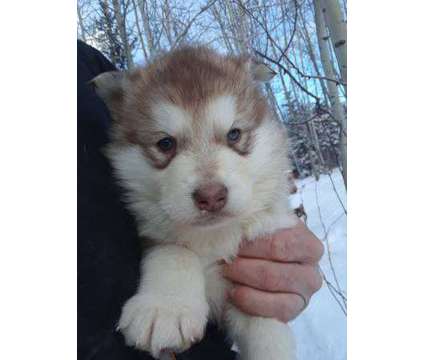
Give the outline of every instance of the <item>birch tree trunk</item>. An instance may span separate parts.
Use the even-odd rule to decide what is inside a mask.
[[[303,12],[300,8],[299,11],[299,15],[302,22],[303,27],[303,31],[305,42],[307,47],[308,53],[317,76],[321,76],[320,69],[319,69],[313,46],[310,35],[309,34]],[[328,104],[328,92],[323,79],[319,77],[319,83],[326,103]]]
[[[228,18],[230,23],[230,28],[235,46],[237,50],[237,53],[240,54],[243,52],[243,42],[239,35],[240,35],[239,27],[240,25],[241,24],[237,23],[235,10],[233,6],[233,2],[229,0],[224,0],[225,2],[226,9],[228,14]]]
[[[99,1],[99,5],[101,9],[102,15],[104,19],[106,36],[107,37],[111,47],[108,51],[112,64],[118,64],[118,58],[115,47],[117,39],[116,38],[116,34],[114,33],[113,22],[113,17],[111,13],[108,0]]]
[[[267,94],[267,96],[272,105],[272,107],[274,115],[276,118],[277,119],[281,118],[281,121],[283,121],[283,115],[278,106],[277,101],[275,97],[275,95],[271,86],[268,82],[267,84],[266,82],[265,87]]]
[[[154,50],[154,42],[153,37],[152,30],[150,26],[148,12],[146,0],[139,0],[138,3],[139,8],[142,18],[143,26],[145,34],[147,38],[147,44],[150,55]]]
[[[145,59],[149,58],[148,57],[148,53],[145,44],[142,31],[141,31],[139,18],[138,15],[138,10],[134,0],[132,0],[132,4],[135,17],[135,24],[136,26],[139,39],[142,49]]]
[[[336,56],[339,69],[346,91],[347,77],[347,27],[343,17],[342,11],[338,0],[321,0],[319,4],[329,31],[331,40]]]
[[[297,85],[294,83],[292,78],[289,78],[290,87],[293,95],[294,99],[295,102],[300,103],[301,98],[298,93],[297,89]],[[282,24],[284,43],[287,44],[288,42],[288,38],[286,26],[286,22],[284,20]],[[280,6],[282,15],[283,14],[287,11],[284,6],[285,2],[282,0],[280,0]],[[271,43],[271,46],[273,50],[275,58],[279,58],[279,56],[277,56],[275,47],[273,43]]]
[[[249,47],[250,43],[249,35],[250,33],[246,23],[246,14],[240,6],[238,5],[236,8],[236,15],[237,29],[238,37],[240,38],[241,50],[244,52]]]
[[[165,0],[163,6],[162,4],[163,18],[162,20],[165,34],[169,44],[169,47],[172,47],[174,43],[171,26],[171,17],[172,17],[170,5],[168,0]]]
[[[226,46],[227,50],[232,54],[234,54],[234,50],[231,42],[226,32],[224,23],[222,19],[219,11],[215,3],[212,7],[212,13],[214,17],[214,19],[218,22],[222,37]]]
[[[341,127],[340,136],[340,147],[343,177],[346,188],[347,188],[347,150],[346,127],[346,117],[341,103],[339,97],[339,92],[336,84],[331,81],[327,81],[327,87],[333,115],[339,123]],[[332,79],[336,78],[331,65],[329,50],[326,41],[328,38],[326,35],[323,15],[321,11],[320,0],[314,0],[315,19],[318,42],[321,59],[326,78]]]
[[[126,28],[126,20],[121,11],[120,5],[120,1],[118,0],[113,0],[112,2],[118,26],[119,35],[121,39],[124,49],[127,60],[128,69],[132,69],[134,66],[134,64],[131,51]]]

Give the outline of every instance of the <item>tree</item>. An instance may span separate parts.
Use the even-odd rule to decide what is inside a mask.
[[[347,78],[347,29],[346,22],[343,17],[339,1],[337,0],[321,0],[320,5],[321,10],[324,16],[325,21],[329,30],[330,37],[336,56],[340,73],[346,90]]]
[[[346,92],[345,65],[346,45],[345,2],[338,4],[338,0],[203,0],[188,2],[177,0],[77,0],[78,37],[98,48],[120,69],[131,69],[135,62],[144,63],[157,54],[178,47],[185,43],[202,43],[233,55],[248,54],[257,61],[265,62],[276,71],[278,75],[263,88],[277,118],[288,126],[292,144],[291,154],[294,164],[305,177],[313,172],[317,174],[341,163],[345,179],[347,174],[346,155]]]
[[[333,116],[339,124],[341,129],[340,134],[340,148],[342,164],[342,171],[345,185],[347,188],[347,149],[346,126],[346,117],[341,103],[339,97],[339,91],[335,82],[327,80],[327,87]],[[316,31],[320,54],[322,63],[326,77],[330,79],[335,79],[337,74],[334,74],[330,58],[328,42],[327,43],[328,37],[324,23],[320,0],[314,0],[315,21],[316,25]]]
[[[114,13],[116,20],[118,31],[120,38],[125,54],[127,66],[128,69],[133,69],[134,65],[131,48],[129,37],[127,31],[127,27],[126,16],[128,10],[129,2],[124,0],[112,0],[113,5]]]
[[[117,14],[115,10],[116,0],[113,0],[113,6],[111,7],[108,0],[98,0],[98,16],[95,20],[94,25],[95,31],[92,35],[92,38],[95,39],[96,45],[111,61],[116,66],[121,69],[127,69],[133,66],[132,51],[135,45],[136,39],[126,27],[125,16],[126,18],[126,12]]]

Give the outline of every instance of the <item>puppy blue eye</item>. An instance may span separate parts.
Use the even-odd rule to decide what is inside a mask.
[[[239,141],[241,137],[241,130],[237,128],[235,128],[231,130],[227,133],[227,139],[229,143],[233,144]]]
[[[165,137],[157,142],[157,146],[162,152],[166,152],[166,153],[174,150],[176,146],[176,140],[172,137]]]

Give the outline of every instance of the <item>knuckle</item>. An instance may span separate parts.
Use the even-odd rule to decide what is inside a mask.
[[[306,262],[314,264],[319,262],[324,253],[324,246],[321,241],[315,238],[311,238],[309,242],[307,243],[306,248],[308,261]]]
[[[290,321],[295,318],[297,313],[297,309],[295,305],[295,300],[291,300],[288,298],[283,300],[279,307],[280,308],[279,315],[278,319],[286,323]]]
[[[319,290],[322,286],[323,281],[322,277],[319,272],[315,269],[314,268],[313,272],[309,278],[309,287],[312,293],[314,293]]]
[[[316,250],[316,254],[317,260],[320,260],[324,254],[325,248],[324,250],[324,246],[322,242],[318,240],[315,241]]]
[[[316,291],[320,290],[323,284],[323,279],[322,275],[318,272],[317,273],[317,278],[316,287]]]

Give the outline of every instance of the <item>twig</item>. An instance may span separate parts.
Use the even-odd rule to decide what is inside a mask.
[[[321,99],[317,96],[312,93],[308,90],[301,84],[299,82],[291,73],[287,68],[280,63],[270,58],[266,55],[255,49],[254,48],[254,52],[258,55],[272,63],[276,65],[282,70],[283,70],[283,73],[288,75],[295,83],[297,85],[301,88],[301,90],[311,97],[314,98],[317,103],[320,103]]]
[[[287,52],[293,40],[296,31],[298,14],[298,7],[297,0],[294,0],[295,8],[295,12],[294,27],[290,38],[284,50],[274,39],[270,34],[268,29],[266,25],[262,22],[247,8],[244,5],[240,0],[235,0],[238,4],[254,21],[258,23],[263,30],[264,30],[268,40],[280,51],[280,58],[277,60],[273,60],[267,57],[267,60],[282,68],[285,72],[289,71],[281,65],[281,59],[284,57],[291,67],[293,67],[299,75],[307,79],[321,79],[334,82],[338,85],[345,85],[342,81],[322,76],[312,75],[306,74],[301,71],[290,59],[287,55]],[[260,53],[256,50],[253,50],[261,56],[264,57],[264,55]],[[312,95],[307,91],[305,92],[309,95]],[[302,85],[302,90],[305,91],[305,89]],[[299,85],[299,84],[296,80],[296,84]]]
[[[341,309],[345,315],[346,317],[347,315],[347,311],[343,305],[337,297],[334,290],[332,289],[334,288],[331,283],[332,282],[329,282],[322,270],[321,268],[321,274],[325,283],[327,284],[327,288],[328,288],[331,294],[338,304]]]
[[[336,188],[332,177],[330,172],[328,175],[330,179],[330,181],[332,185],[333,190],[335,193],[341,206],[342,207],[345,214],[347,215],[347,211],[344,205]]]
[[[184,29],[175,40],[174,43],[171,48],[175,48],[181,40],[187,33],[192,25],[196,19],[198,17],[204,12],[214,5],[217,0],[212,0],[199,10],[199,12],[195,14],[195,15],[189,22]]]
[[[331,223],[326,231],[323,241],[326,243],[329,256],[329,260],[330,264],[333,274],[338,290],[338,294],[343,294],[342,296],[344,300],[345,306],[346,304],[346,298],[344,295],[340,285],[337,278],[332,259],[331,254],[330,245],[328,240],[328,236],[332,227],[339,221],[342,216],[346,216],[343,213],[340,215]]]
[[[314,115],[306,120],[302,121],[294,122],[295,121],[285,123],[290,126],[293,125],[293,126],[300,125],[304,125],[312,121],[318,117],[320,115],[318,114],[314,114]]]
[[[306,74],[302,71],[293,63],[288,56],[282,53],[282,54],[278,60],[274,61],[275,64],[280,63],[282,58],[284,57],[291,67],[296,70],[297,73],[302,77],[308,79],[306,80],[313,79],[320,79],[336,83],[336,85],[346,85],[345,83],[340,80],[334,79],[319,75],[314,75]]]
[[[293,27],[293,32],[292,30],[291,36],[285,48],[282,53],[285,56],[294,38],[295,32],[296,34],[298,15],[298,7],[297,0],[293,0],[295,9],[295,15]]]
[[[330,267],[332,274],[337,286],[338,291],[341,292],[341,287],[338,280],[337,276],[332,259],[331,249],[329,244],[328,237],[329,230],[326,229],[322,216],[321,209],[319,204],[318,195],[317,182],[315,182],[315,195],[316,203],[318,211],[319,219],[322,227],[324,231],[324,236],[323,241],[326,243],[327,247],[327,256],[329,261]]]
[[[346,296],[338,284],[338,280],[336,283],[338,287],[337,289],[326,276],[320,265],[319,269],[322,276],[323,280],[327,286],[331,295],[337,303],[343,313],[347,316],[347,300]],[[344,215],[342,214],[335,219],[326,230],[323,223],[321,215],[320,216],[321,223],[323,227],[325,234],[323,239],[328,244],[328,240],[327,238],[329,233],[331,229],[340,218]],[[298,191],[301,199],[301,203],[303,203],[303,190],[306,184],[303,184],[297,188],[301,191]],[[327,254],[331,257],[329,248],[327,244]],[[319,214],[321,214],[318,202],[317,205],[319,210]],[[315,187],[317,184],[315,181]],[[340,301],[339,296],[341,299]]]

